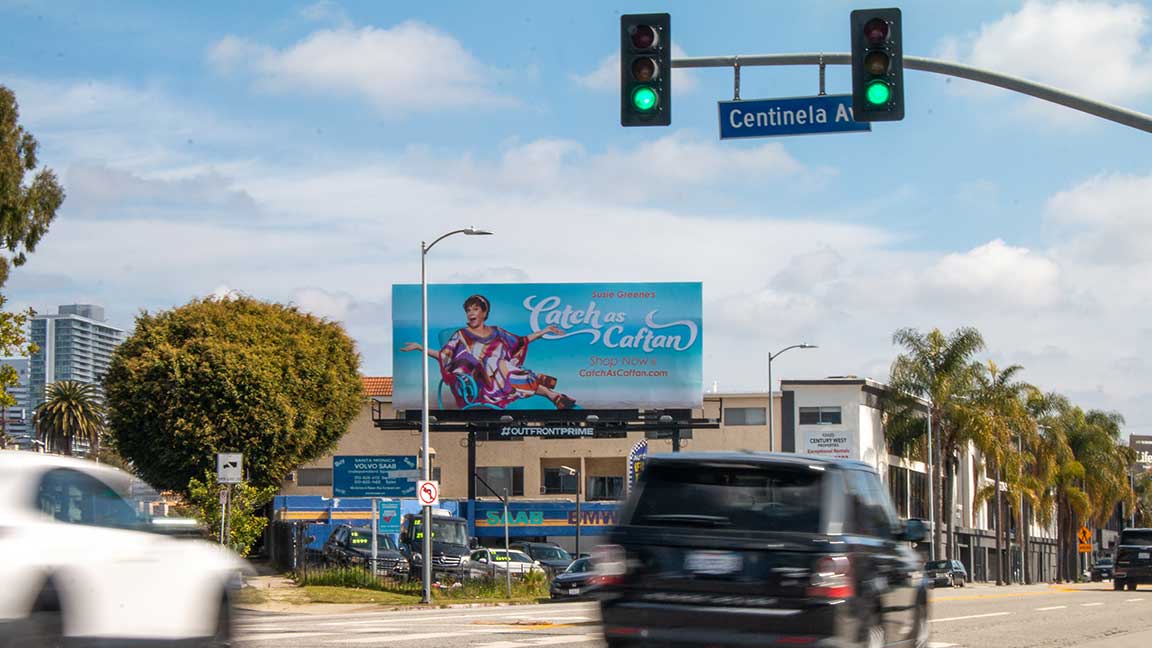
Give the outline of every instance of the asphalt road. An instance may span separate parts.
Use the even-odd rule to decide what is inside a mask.
[[[527,648],[535,646],[557,646],[602,647],[595,604],[586,603],[477,608],[459,608],[428,611],[374,611],[337,615],[244,613],[240,618],[240,648],[288,648],[322,646],[402,646],[406,648]],[[1110,583],[1085,585],[996,588],[989,586],[933,591],[931,645],[937,648],[959,647],[982,648],[1042,648],[1072,646],[1083,648],[1147,648],[1152,645],[1152,587],[1135,592],[1113,592]]]

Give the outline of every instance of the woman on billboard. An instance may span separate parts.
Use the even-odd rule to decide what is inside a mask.
[[[465,300],[466,327],[458,329],[439,350],[429,348],[427,355],[437,360],[443,380],[450,385],[458,407],[462,409],[487,406],[501,409],[518,400],[538,395],[549,399],[557,409],[569,409],[575,406],[575,401],[564,394],[554,391],[557,382],[554,377],[537,373],[523,366],[529,344],[548,334],[561,335],[563,330],[553,325],[525,336],[519,336],[499,327],[486,324],[491,309],[488,299],[481,295],[472,295]],[[400,350],[406,352],[423,350],[421,344],[410,342],[403,345]]]

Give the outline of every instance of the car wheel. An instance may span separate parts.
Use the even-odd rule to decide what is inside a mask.
[[[915,626],[912,634],[914,648],[927,648],[930,634],[929,630],[927,605],[924,603],[920,603],[917,608]]]
[[[1114,579],[1113,582],[1113,587],[1114,591],[1122,591],[1124,588],[1124,580]]]
[[[886,645],[886,634],[881,620],[879,614],[874,614],[863,628],[863,635],[860,642],[862,648],[884,648]]]
[[[49,580],[44,586],[37,598],[33,608],[24,624],[24,631],[9,639],[7,646],[11,648],[58,648],[64,646],[64,629],[62,608],[54,586]]]
[[[1126,583],[1128,591],[1136,591],[1137,589],[1137,583],[1135,582],[1129,582],[1127,583]]]

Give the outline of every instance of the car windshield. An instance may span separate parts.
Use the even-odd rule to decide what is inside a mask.
[[[926,569],[933,570],[938,570],[949,569],[951,566],[948,560],[940,560],[938,561],[934,561],[928,562],[925,566]]]
[[[583,558],[573,562],[566,570],[566,573],[585,573],[592,570],[591,562],[590,559]]]
[[[570,554],[561,548],[544,546],[534,547],[531,552],[533,556],[538,560],[548,560],[569,561],[572,559]]]
[[[1119,544],[1124,545],[1147,546],[1152,544],[1152,529],[1135,529],[1131,530],[1125,530],[1121,532]]]
[[[465,524],[457,520],[446,520],[433,517],[433,541],[455,545],[467,546],[468,542]],[[418,518],[414,520],[415,530],[415,540],[423,540],[423,535],[421,525],[422,521]]]
[[[1111,558],[1103,558],[1096,562],[1096,566],[1112,566],[1113,562]]]
[[[652,465],[646,470],[640,495],[632,513],[631,524],[653,526],[693,526],[768,531],[817,532],[821,521],[821,485],[823,473],[814,470],[737,464],[704,464],[668,463]]]
[[[532,563],[533,559],[523,552],[512,550],[513,551],[493,550],[491,553],[493,561],[498,562],[508,562],[510,559],[512,562],[523,563]]]

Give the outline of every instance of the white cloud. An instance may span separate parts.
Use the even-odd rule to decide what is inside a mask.
[[[302,310],[326,319],[337,321],[344,321],[347,317],[354,300],[352,295],[339,291],[331,291],[316,287],[304,287],[294,291],[291,302]]]
[[[596,91],[618,90],[620,86],[620,57],[619,52],[603,57],[595,69],[585,74],[575,74],[570,77],[577,84],[585,88]],[[695,92],[699,84],[697,76],[690,69],[677,68],[672,71],[672,86],[674,94]],[[672,58],[683,58],[688,55],[677,45],[672,45]]]
[[[1009,14],[994,22],[984,24],[977,33],[947,38],[940,47],[940,57],[950,60],[959,60],[974,66],[1023,77],[1102,100],[1117,101],[1152,94],[1152,48],[1149,44],[1149,12],[1147,7],[1137,3],[1062,1],[1048,2],[1029,0],[1019,11]]]
[[[499,73],[478,60],[455,38],[431,26],[415,21],[408,21],[387,29],[345,26],[319,30],[287,48],[278,49],[233,36],[226,37],[209,47],[208,60],[219,71],[227,74],[243,72],[252,76],[258,89],[278,93],[344,94],[363,98],[383,113],[404,113],[419,109],[458,109],[473,106],[510,105],[514,100],[496,93],[491,87]]]
[[[949,301],[953,300],[979,304],[981,309],[1023,309],[1032,312],[1061,304],[1065,293],[1060,268],[1054,261],[1026,248],[1010,246],[998,239],[963,253],[946,254],[923,273],[923,297]]]
[[[1128,175],[1099,175],[1054,195],[1046,204],[1046,220],[1059,244],[1056,249],[1061,253],[1089,263],[1119,266],[1148,264],[1152,258],[1152,182],[1152,174],[1144,176]]]

